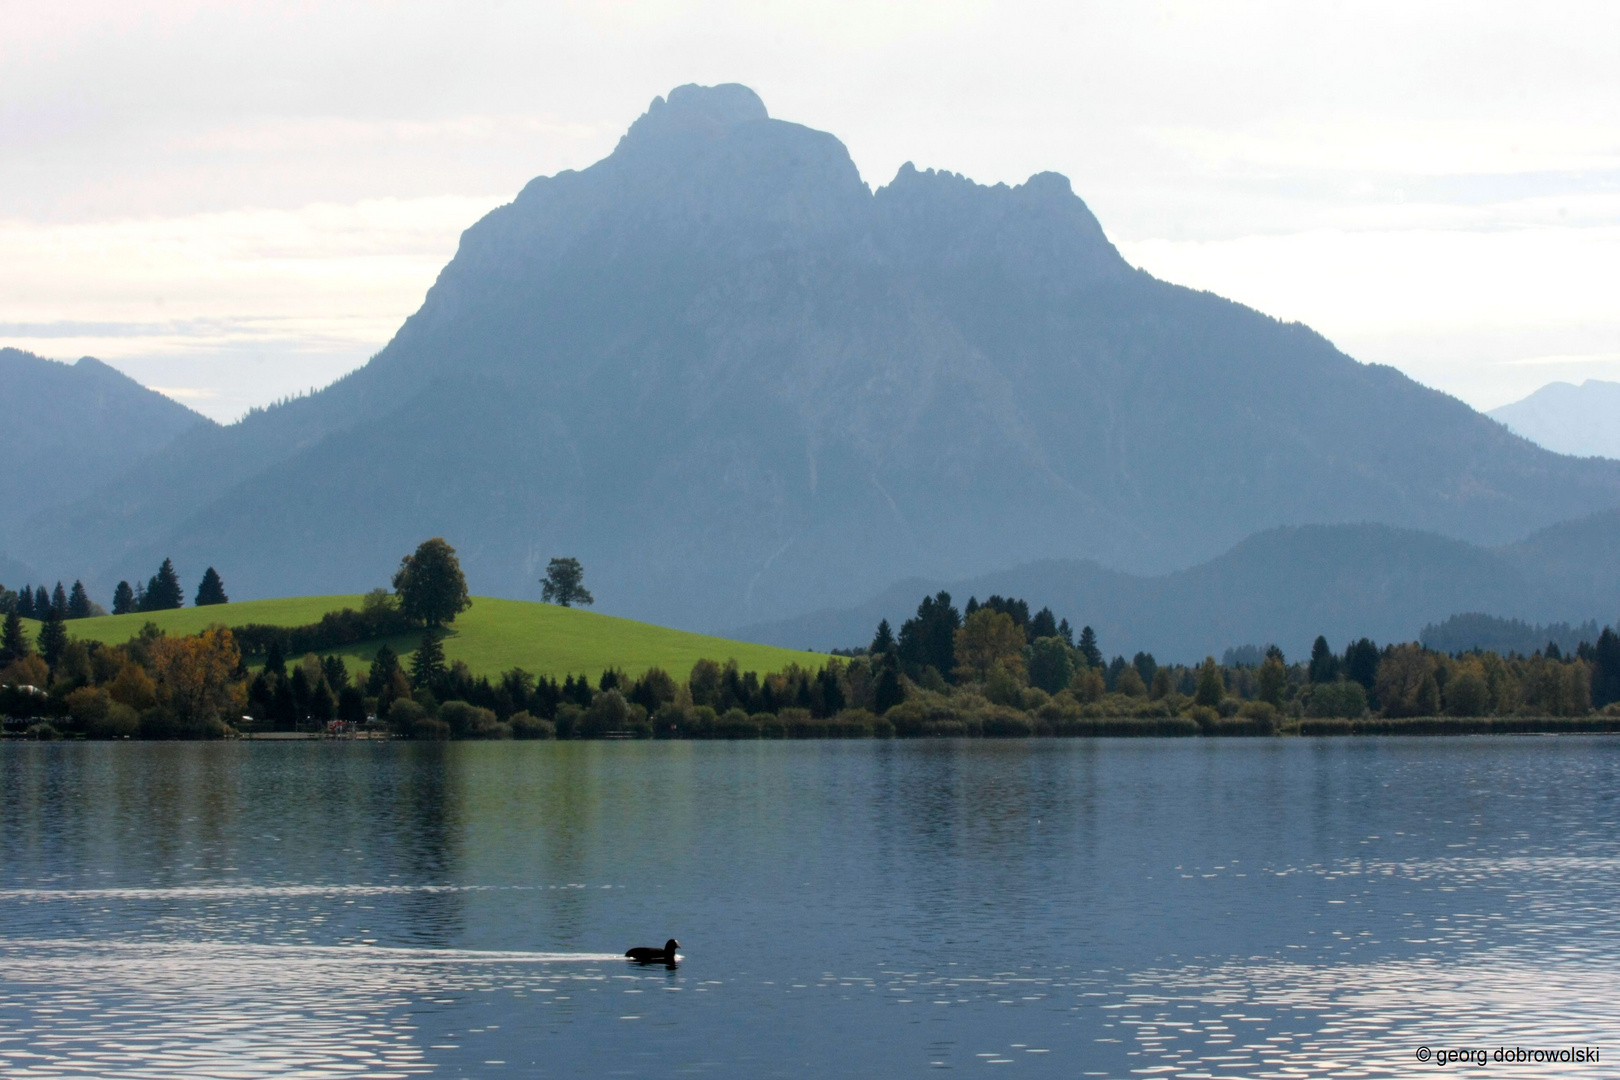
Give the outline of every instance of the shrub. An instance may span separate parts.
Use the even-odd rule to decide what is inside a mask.
[[[1220,716],[1216,709],[1209,705],[1197,704],[1187,711],[1190,718],[1197,722],[1201,729],[1207,729],[1219,720]]]
[[[567,703],[559,706],[554,719],[554,726],[557,739],[565,739],[583,737],[580,731],[585,714],[585,710],[572,703]]]
[[[1025,689],[1020,696],[1020,700],[1014,705],[1026,712],[1033,712],[1037,711],[1049,703],[1051,699],[1047,692],[1037,687],[1031,687]]]
[[[727,739],[750,739],[759,738],[761,734],[760,725],[740,708],[733,708],[715,720],[712,729],[715,737]]]
[[[139,734],[142,739],[176,739],[181,735],[178,717],[170,710],[162,706],[154,706],[141,712],[139,719]]]
[[[1034,732],[1034,727],[1028,716],[1012,709],[1000,706],[993,706],[980,715],[980,728],[985,736],[998,737],[1030,737]]]
[[[1358,682],[1347,680],[1341,680],[1336,682],[1317,684],[1312,687],[1306,705],[1307,716],[1314,718],[1357,718],[1365,714],[1367,705],[1365,688]]]
[[[554,739],[557,733],[553,722],[534,716],[525,710],[515,714],[508,720],[513,737],[517,739]]]
[[[25,730],[25,738],[41,741],[53,741],[61,738],[61,733],[51,724],[44,722],[39,722],[31,725]]]
[[[392,729],[401,734],[411,734],[417,721],[427,718],[426,710],[414,700],[407,698],[395,699],[389,707],[387,719]]]
[[[409,731],[411,739],[426,741],[448,741],[451,737],[451,730],[450,725],[441,720],[428,717],[424,715],[411,723]]]
[[[440,706],[438,718],[447,725],[453,738],[490,738],[499,736],[497,717],[493,711],[461,701],[450,701]]]
[[[112,702],[106,713],[99,721],[92,723],[87,732],[91,738],[131,738],[140,734],[140,716],[133,708],[120,702]]]
[[[597,694],[583,716],[577,733],[579,737],[600,737],[610,734],[622,734],[630,729],[630,708],[624,697],[615,688]]]
[[[69,715],[80,729],[88,732],[104,721],[113,703],[106,690],[85,686],[68,693],[66,699]]]

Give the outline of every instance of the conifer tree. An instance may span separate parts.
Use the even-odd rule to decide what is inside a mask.
[[[81,580],[76,580],[69,595],[67,603],[67,617],[71,619],[80,619],[90,617],[92,613],[92,606]]]
[[[441,683],[446,672],[445,655],[437,633],[430,630],[424,636],[413,658],[411,674],[411,685],[414,690],[431,689]]]
[[[398,657],[394,650],[385,643],[379,649],[371,664],[367,677],[366,692],[374,696],[379,695],[392,684],[394,674],[400,670]]]
[[[194,603],[196,607],[224,604],[228,603],[228,598],[224,590],[221,578],[211,565],[206,571],[199,585]]]
[[[50,610],[53,617],[59,620],[65,620],[68,616],[68,598],[62,582],[58,581],[52,594],[50,605]]]
[[[54,670],[68,639],[67,633],[63,619],[57,616],[55,612],[50,612],[50,617],[45,620],[37,639],[38,649],[48,666]]]
[[[1324,636],[1318,636],[1313,645],[1308,668],[1308,680],[1313,683],[1327,683],[1335,680],[1338,673],[1338,660],[1328,644]]]
[[[277,675],[285,676],[286,672],[285,658],[280,643],[273,639],[268,645],[264,670]]]
[[[1089,625],[1082,628],[1078,650],[1085,659],[1087,666],[1091,668],[1100,668],[1104,662],[1097,640],[1097,636]]]
[[[1066,646],[1074,648],[1073,630],[1065,617],[1059,621],[1057,629],[1058,636],[1063,640]]]
[[[47,620],[50,609],[50,598],[45,586],[39,585],[34,592],[33,617],[42,621]]]
[[[122,579],[114,590],[112,614],[117,615],[128,614],[136,610],[134,593],[128,581]]]
[[[19,591],[15,609],[15,613],[24,618],[35,618],[33,589],[31,585],[26,585]]]
[[[882,618],[868,651],[873,655],[881,655],[887,653],[894,644],[894,640],[892,630],[887,619]]]
[[[170,559],[165,557],[158,571],[149,581],[146,587],[142,611],[159,611],[177,609],[183,606],[183,590],[176,572]]]
[[[874,696],[874,709],[880,715],[904,701],[904,690],[894,663],[884,664],[876,686]]]
[[[0,630],[0,669],[13,662],[30,654],[31,649],[22,625],[21,616],[14,610],[6,615],[3,626]]]

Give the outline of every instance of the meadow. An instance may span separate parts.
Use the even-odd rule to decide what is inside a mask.
[[[754,644],[686,632],[584,610],[540,603],[475,596],[471,607],[456,618],[443,639],[447,660],[465,662],[474,675],[496,676],[516,666],[546,677],[585,674],[596,680],[605,668],[616,667],[632,678],[656,665],[683,680],[697,659],[736,660],[741,670],[778,671],[793,663],[814,671],[825,665],[824,654]],[[72,620],[66,624],[69,636],[111,644],[124,643],[150,621],[170,635],[194,634],[215,623],[233,627],[252,623],[294,626],[318,622],[323,614],[346,607],[361,608],[361,595],[331,595],[236,602],[225,605]],[[385,642],[404,658],[418,647],[419,632],[357,643],[331,650],[346,659],[352,672],[362,673]],[[37,635],[40,624],[25,619],[30,637]]]

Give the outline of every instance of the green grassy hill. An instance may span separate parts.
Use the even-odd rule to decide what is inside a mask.
[[[538,603],[474,597],[472,606],[457,618],[444,641],[447,659],[464,661],[475,675],[494,676],[516,666],[540,675],[588,674],[594,681],[606,667],[617,667],[632,677],[655,665],[683,680],[697,659],[735,660],[743,670],[778,671],[793,662],[815,671],[825,664],[825,655],[695,634],[586,611]],[[171,634],[193,634],[216,622],[229,626],[253,623],[293,626],[317,622],[324,613],[363,604],[360,595],[338,595],[241,602],[219,606],[74,620],[67,624],[70,636],[118,645],[138,633],[147,620]],[[357,672],[367,666],[384,640],[375,640],[336,649]],[[419,634],[385,639],[402,656],[416,650]],[[31,638],[37,635],[39,624],[25,619]]]

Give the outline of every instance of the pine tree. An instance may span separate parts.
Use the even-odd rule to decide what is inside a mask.
[[[885,617],[880,622],[872,642],[868,650],[871,655],[883,655],[894,645],[893,633],[889,623]]]
[[[904,701],[904,691],[894,664],[885,664],[875,689],[874,700],[875,711],[881,714]]]
[[[92,613],[92,606],[81,580],[76,580],[67,601],[67,618],[72,619],[80,619],[90,617]]]
[[[413,658],[411,674],[411,685],[414,690],[431,689],[441,683],[446,672],[445,657],[442,645],[437,634],[429,630],[424,636]]]
[[[67,594],[63,586],[62,582],[58,581],[52,594],[50,605],[51,616],[60,620],[65,620],[68,616],[68,603]]]
[[[214,568],[210,566],[206,571],[199,585],[194,603],[196,607],[224,604],[228,603],[228,598],[224,590],[222,580]]]
[[[128,614],[136,610],[134,593],[128,581],[122,579],[114,590],[112,614],[117,615]]]
[[[1318,636],[1313,645],[1308,668],[1308,680],[1313,683],[1327,683],[1335,681],[1338,674],[1338,660],[1328,644],[1324,636]]]
[[[7,614],[0,635],[0,669],[13,662],[30,654],[31,649],[22,625],[21,616],[14,610]]]
[[[1091,668],[1100,668],[1104,662],[1097,640],[1097,636],[1089,625],[1082,628],[1078,650],[1085,659],[1087,666]]]
[[[43,621],[49,617],[50,605],[50,597],[45,587],[41,585],[36,588],[34,595],[34,618]]]
[[[38,649],[48,666],[54,670],[68,639],[64,621],[52,611],[51,616],[43,624],[37,639]]]
[[[400,670],[397,654],[385,643],[379,649],[371,664],[366,685],[366,692],[374,696],[379,695],[392,684],[394,674]]]
[[[283,676],[287,673],[283,651],[279,642],[273,639],[267,647],[266,660],[264,667],[264,671]]]
[[[178,609],[183,606],[183,590],[177,574],[170,559],[165,557],[158,571],[147,583],[142,611],[158,611]]]
[[[1057,629],[1058,635],[1064,642],[1067,647],[1074,648],[1073,630],[1065,617],[1059,621]]]
[[[31,585],[25,585],[19,592],[15,609],[15,613],[24,618],[35,618],[33,589]]]

